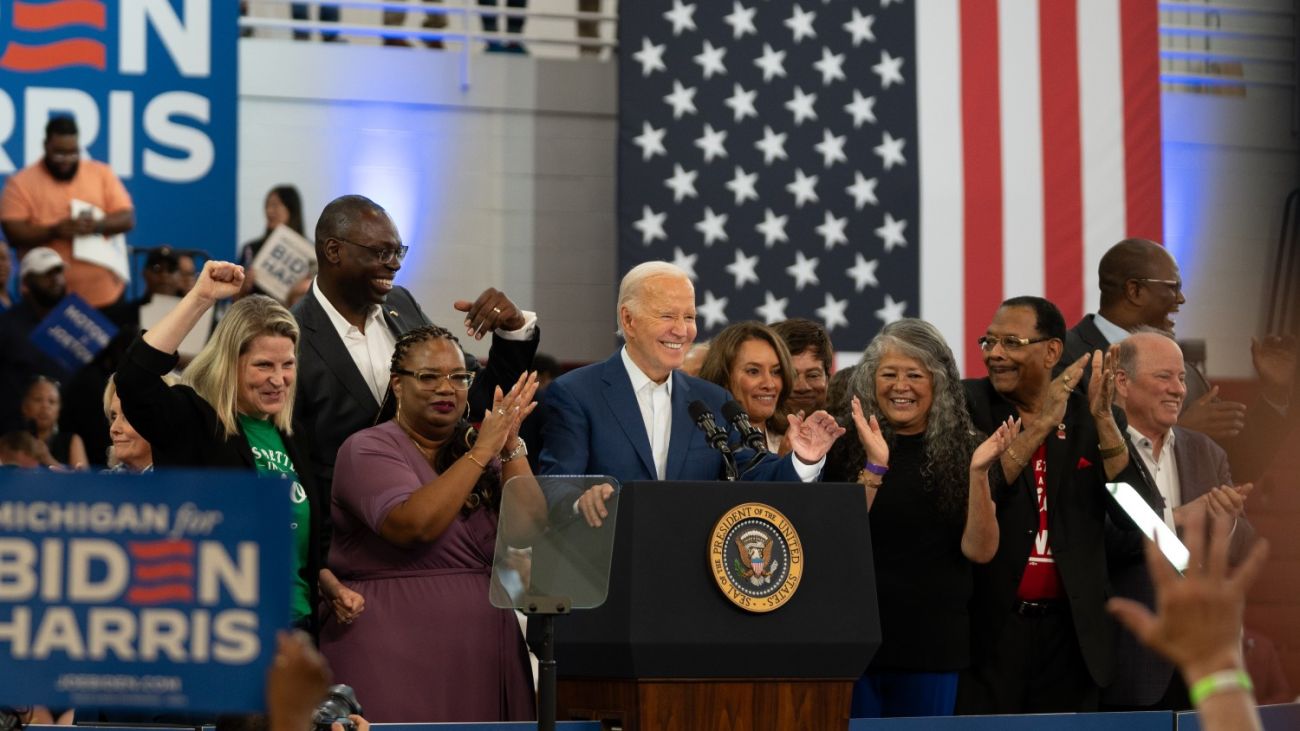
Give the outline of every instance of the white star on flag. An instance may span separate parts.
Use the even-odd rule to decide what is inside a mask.
[[[838,244],[848,244],[848,239],[845,233],[849,218],[845,217],[836,218],[829,210],[824,212],[823,223],[814,229],[823,238],[825,249],[830,250]]]
[[[667,239],[666,233],[663,227],[667,217],[667,213],[655,213],[647,204],[643,209],[642,217],[632,225],[641,232],[643,244],[647,245],[658,239]]]
[[[685,114],[693,114],[697,112],[694,102],[694,97],[697,90],[693,87],[685,87],[677,80],[673,80],[673,93],[664,97],[665,102],[672,106],[674,119],[679,119]]]
[[[757,34],[757,30],[754,24],[754,19],[757,9],[753,8],[747,9],[742,6],[740,2],[733,2],[733,13],[723,17],[725,22],[733,28],[733,39],[738,39],[747,34]]]
[[[818,202],[818,197],[815,189],[818,179],[817,175],[809,176],[805,175],[801,169],[796,169],[795,174],[797,178],[786,186],[786,190],[794,195],[796,208],[800,208],[807,202]]]
[[[886,51],[882,50],[880,62],[872,66],[872,70],[881,77],[881,84],[884,89],[889,89],[893,83],[904,84],[904,79],[900,70],[904,60],[902,56],[893,57]]]
[[[727,154],[724,144],[728,134],[727,130],[714,130],[711,124],[705,123],[702,136],[695,140],[695,146],[701,149],[706,163],[712,162],[715,157],[726,158]]]
[[[727,241],[728,237],[725,230],[728,214],[715,214],[711,207],[706,207],[704,213],[705,218],[695,223],[695,229],[703,234],[705,246],[710,246],[717,241]]]
[[[684,271],[691,280],[698,279],[695,269],[695,264],[698,258],[698,253],[687,254],[679,247],[674,247],[674,256],[671,263]]]
[[[852,8],[852,20],[843,24],[844,29],[851,34],[853,46],[857,47],[863,42],[872,42],[876,40],[872,27],[875,19],[873,15],[863,16],[857,8]]]
[[[736,249],[734,261],[725,267],[726,271],[732,274],[735,281],[734,285],[738,290],[743,288],[746,283],[758,283],[759,279],[756,269],[759,259],[757,255],[750,257],[745,255],[740,249]]]
[[[864,97],[856,88],[853,92],[853,101],[844,107],[847,112],[852,115],[855,129],[860,128],[864,122],[876,123],[876,118],[874,112],[875,97]]]
[[[786,272],[790,274],[795,280],[795,287],[797,291],[802,291],[806,285],[819,285],[819,280],[816,274],[816,268],[819,262],[818,258],[808,258],[800,251],[796,251],[796,263],[786,268]]]
[[[680,164],[674,164],[674,175],[665,181],[665,185],[674,191],[674,201],[680,203],[683,198],[692,197],[697,197],[695,186],[695,181],[698,175],[696,171],[685,171]]]
[[[842,135],[833,135],[829,129],[823,129],[823,140],[813,147],[822,155],[824,167],[829,168],[837,162],[848,162],[844,152],[846,137]]]
[[[878,260],[867,260],[859,252],[855,257],[855,265],[846,272],[854,280],[856,292],[862,292],[867,285],[874,287],[879,285],[875,274],[878,264]]]
[[[762,319],[765,324],[772,324],[787,319],[785,311],[788,304],[788,298],[776,298],[770,290],[765,293],[765,300],[764,304],[757,307],[755,311]]]
[[[840,326],[848,326],[849,322],[845,315],[848,304],[848,299],[837,300],[828,291],[824,296],[824,305],[815,310],[821,319],[828,333]]]
[[[754,64],[762,70],[764,82],[770,82],[773,77],[786,77],[786,72],[783,63],[786,56],[786,51],[775,51],[770,44],[763,43],[763,54],[758,58],[754,60]]]
[[[875,192],[878,182],[876,178],[866,179],[861,172],[855,171],[854,184],[845,189],[854,199],[856,209],[861,211],[867,203],[878,206],[878,200]]]
[[[815,38],[816,34],[813,25],[817,13],[810,11],[805,13],[799,5],[794,5],[793,14],[782,23],[792,31],[794,43],[798,44],[805,38]]]
[[[694,60],[701,68],[704,79],[708,80],[715,74],[726,75],[726,70],[723,60],[727,50],[725,47],[715,47],[706,38],[703,42],[701,54],[694,56]]]
[[[902,149],[907,140],[901,138],[895,139],[887,130],[883,134],[881,144],[873,148],[874,152],[881,157],[884,170],[890,170],[895,165],[907,165]]]
[[[642,65],[642,76],[649,76],[656,71],[667,71],[663,61],[663,54],[666,47],[662,44],[653,44],[648,37],[643,37],[641,50],[633,54],[633,58]]]
[[[634,143],[642,149],[642,160],[649,160],[655,155],[666,155],[666,150],[663,143],[667,128],[655,129],[647,122],[642,122],[642,133],[633,139]]]
[[[673,35],[678,36],[685,30],[696,30],[696,26],[693,18],[696,6],[693,4],[686,5],[678,0],[673,0],[673,5],[672,9],[663,13],[663,17],[673,24]]]
[[[875,311],[875,315],[885,324],[890,324],[904,317],[907,304],[905,301],[901,302],[896,302],[890,294],[886,293],[884,306]]]
[[[755,143],[755,147],[763,152],[765,164],[770,165],[776,159],[788,159],[784,147],[788,133],[776,133],[770,126],[765,126],[763,139]]]
[[[739,206],[748,200],[758,200],[758,193],[756,188],[758,173],[747,173],[740,167],[736,165],[733,178],[724,186],[733,192],[735,205]]]
[[[796,126],[801,125],[804,120],[817,120],[817,115],[814,108],[817,97],[817,93],[807,94],[797,85],[794,89],[794,96],[783,105],[794,115],[794,122]]]
[[[733,95],[725,100],[724,104],[733,109],[733,120],[738,123],[747,117],[757,117],[757,112],[754,104],[757,94],[757,90],[747,91],[738,83],[733,85]]]
[[[718,298],[710,291],[705,291],[705,302],[697,306],[697,316],[703,318],[705,327],[710,328],[726,325],[728,320],[724,311],[729,298],[724,297]]]
[[[907,243],[903,232],[907,224],[907,220],[895,220],[891,214],[886,211],[883,225],[875,229],[875,234],[882,239],[886,253],[891,252],[895,247],[906,246]]]
[[[785,232],[785,227],[789,217],[785,215],[776,215],[769,207],[765,212],[764,221],[757,225],[756,229],[764,235],[764,241],[766,248],[771,248],[777,242],[787,242],[788,238]]]
[[[823,47],[821,59],[812,65],[821,73],[823,85],[828,85],[834,81],[846,79],[842,68],[845,58],[844,54],[832,54],[830,49]]]

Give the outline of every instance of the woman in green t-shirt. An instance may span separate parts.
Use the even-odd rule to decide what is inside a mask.
[[[227,312],[200,353],[186,369],[182,385],[169,386],[162,377],[178,365],[177,347],[218,301],[235,295],[243,282],[243,267],[226,262],[208,261],[193,288],[170,313],[131,345],[115,378],[124,415],[152,446],[155,467],[208,467],[251,470],[285,479],[293,508],[290,525],[294,545],[291,611],[293,623],[314,633],[318,630],[314,609],[323,593],[341,620],[350,621],[364,609],[362,596],[342,585],[323,564],[327,539],[327,491],[313,482],[307,461],[309,452],[292,426],[298,327],[290,312],[270,297],[252,296],[239,300]]]

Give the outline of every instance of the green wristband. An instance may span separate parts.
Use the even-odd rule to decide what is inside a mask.
[[[1219,693],[1240,690],[1249,693],[1253,693],[1253,684],[1249,676],[1243,669],[1221,671],[1210,674],[1196,681],[1189,690],[1190,701],[1194,707],[1199,707],[1206,698]]]

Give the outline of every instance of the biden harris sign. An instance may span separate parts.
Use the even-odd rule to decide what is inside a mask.
[[[127,237],[134,246],[202,247],[217,255],[228,256],[234,247],[237,146],[237,83],[238,3],[233,0],[0,0],[0,179],[43,158],[44,127],[51,115],[72,115],[78,123],[83,151],[113,167],[133,198],[138,226]]]
[[[96,475],[7,470],[0,472],[0,706],[111,707],[180,711],[249,711],[262,709],[266,670],[274,654],[276,631],[289,625],[290,575],[290,483],[259,478],[251,472],[164,472],[139,475]]]

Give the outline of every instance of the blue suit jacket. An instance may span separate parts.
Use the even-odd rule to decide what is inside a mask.
[[[609,359],[567,373],[549,384],[543,406],[546,412],[543,449],[538,462],[541,475],[609,475],[623,482],[657,479],[650,443],[635,394],[619,351]],[[688,404],[699,399],[710,407],[719,426],[727,426],[720,407],[731,397],[726,390],[714,384],[676,371],[672,372],[672,419],[665,480],[716,480],[725,478],[723,455],[710,447],[688,414]],[[741,479],[799,481],[790,456],[781,459],[770,455]],[[741,467],[754,453],[741,449],[736,456]],[[547,496],[553,507],[559,496]]]

